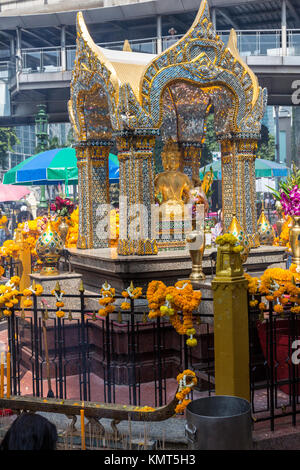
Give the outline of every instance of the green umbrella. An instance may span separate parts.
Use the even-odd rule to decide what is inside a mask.
[[[276,163],[276,162],[258,158],[255,158],[255,172],[256,178],[267,177],[267,178],[276,177],[287,177],[289,169],[285,166],[281,164]],[[221,180],[222,178],[221,162],[222,161],[218,160],[200,169],[200,178],[203,179],[204,173],[210,170],[211,166],[215,179]]]
[[[7,172],[4,176],[3,184],[28,185],[46,185],[57,184],[62,182],[66,184],[78,184],[78,174],[76,152],[74,148],[67,147],[48,150],[40,153],[28,158]],[[118,182],[119,178],[119,168],[117,155],[109,154],[109,178],[110,182]]]

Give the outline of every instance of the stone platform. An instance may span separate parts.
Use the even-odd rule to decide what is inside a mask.
[[[42,285],[44,293],[49,294],[55,288],[58,281],[61,289],[66,294],[79,294],[79,289],[80,283],[82,279],[82,275],[77,273],[63,273],[53,276],[45,276],[38,273],[34,273],[30,275],[31,282],[35,281],[36,284]],[[68,298],[66,301],[66,308],[72,310],[80,310],[80,298]],[[48,297],[44,299],[46,301],[48,309],[56,309],[56,299],[53,295],[53,297]],[[55,317],[55,313],[49,312],[49,317]]]
[[[159,255],[139,256],[118,256],[116,248],[108,248],[106,249],[89,249],[85,250],[73,249],[69,249],[71,256],[71,262],[73,269],[77,273],[82,274],[85,287],[92,291],[99,291],[100,284],[101,286],[106,279],[119,293],[128,286],[132,280],[136,286],[144,287],[152,280],[160,280],[164,282],[168,285],[175,283],[179,278],[187,278],[191,272],[192,264],[188,250],[165,251],[157,253]],[[258,272],[263,271],[272,264],[278,267],[285,267],[285,261],[284,261],[286,250],[284,247],[263,246],[255,249],[252,249],[244,266],[248,272]],[[214,264],[213,259],[216,255],[216,249],[207,249],[204,254],[203,263],[203,270],[205,274],[212,275]]]

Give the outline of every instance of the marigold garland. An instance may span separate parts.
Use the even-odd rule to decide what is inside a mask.
[[[106,317],[109,313],[113,313],[115,309],[115,306],[111,304],[113,304],[115,300],[115,289],[110,286],[107,282],[105,282],[100,290],[101,297],[99,300],[99,304],[103,307],[105,307],[98,310],[98,314],[101,316]]]
[[[3,311],[3,313],[6,317],[11,316],[12,312],[11,310],[15,305],[19,303],[19,299],[20,293],[17,288],[20,282],[20,276],[14,276],[4,284],[0,285],[0,304],[1,308],[6,307]]]
[[[197,383],[197,379],[195,374],[192,370],[187,369],[177,376],[177,381],[179,385],[178,390],[176,394],[176,398],[177,398],[179,402],[175,409],[175,413],[182,413],[185,409],[187,405],[192,401],[185,398],[189,395],[193,388]]]
[[[58,318],[62,318],[65,316],[65,312],[62,310],[60,309],[64,307],[63,296],[65,293],[66,292],[57,288],[51,291],[51,293],[56,299],[56,306],[58,310],[56,312],[56,317]]]
[[[196,332],[193,326],[193,313],[200,304],[202,295],[200,291],[194,291],[190,281],[179,281],[173,286],[166,287],[162,281],[152,281],[149,285],[147,291],[147,298],[149,306],[149,318],[154,318],[158,316],[169,316],[169,319],[172,325],[179,334],[189,336],[189,338],[186,342],[188,346],[193,347],[197,345],[197,340],[193,337]],[[180,311],[183,316],[183,320],[181,322],[179,315]]]
[[[134,288],[132,282],[131,284],[127,289],[122,292],[122,296],[126,299],[137,299],[142,296],[142,289],[143,288],[139,287]],[[122,301],[121,308],[123,310],[128,310],[132,307],[131,306],[130,302],[125,302],[127,301],[123,302]]]
[[[165,295],[167,287],[162,281],[158,281],[154,280],[149,283],[147,290],[146,296],[148,301],[149,309],[149,315],[148,313],[149,318],[155,318],[161,315],[160,308],[165,302]]]
[[[253,297],[257,295],[265,298],[266,301],[274,303],[273,310],[276,313],[280,315],[284,313],[284,307],[289,306],[292,313],[300,313],[300,288],[296,286],[296,282],[300,282],[300,273],[297,272],[297,265],[292,264],[289,269],[275,268],[270,268],[266,270],[260,278],[253,278],[247,273],[244,274],[248,282],[248,290],[252,297],[249,303],[250,307],[254,308],[259,302]],[[262,312],[268,309],[267,302],[261,301],[258,305],[259,310]]]

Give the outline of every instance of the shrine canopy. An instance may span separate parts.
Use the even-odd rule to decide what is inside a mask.
[[[49,185],[61,183],[68,184],[78,184],[78,172],[76,154],[76,149],[68,147],[66,148],[58,148],[39,153],[28,158],[7,172],[4,176],[3,184],[25,185]],[[116,155],[110,153],[109,158],[109,182],[114,183],[119,181],[119,172],[118,159]]]
[[[256,158],[255,161],[255,174],[256,178],[263,178],[284,177],[288,176],[289,168],[283,165],[276,162],[264,159]],[[204,167],[200,168],[200,179],[202,180],[206,171],[209,171],[211,167],[215,178],[215,179],[222,180],[222,175],[221,160],[214,162],[211,164]]]

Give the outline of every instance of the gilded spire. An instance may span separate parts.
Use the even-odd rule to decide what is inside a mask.
[[[123,51],[126,52],[132,52],[132,51],[129,41],[126,39],[124,42],[123,47]]]

